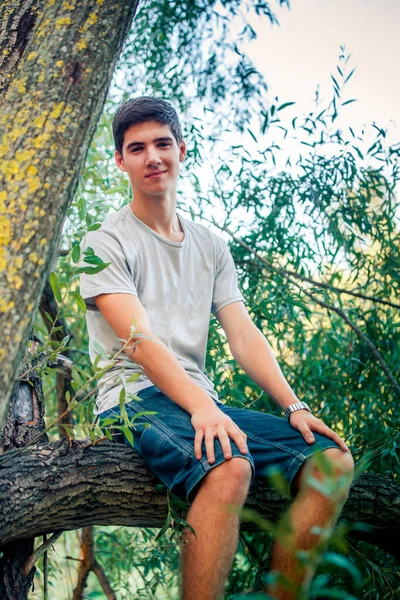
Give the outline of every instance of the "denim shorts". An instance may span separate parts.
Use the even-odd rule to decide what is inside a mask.
[[[207,473],[226,460],[218,438],[214,441],[215,461],[211,465],[207,460],[204,441],[200,460],[195,457],[194,448],[195,431],[191,423],[191,415],[165,395],[156,386],[149,386],[136,395],[141,399],[125,403],[127,415],[132,424],[130,428],[133,438],[134,449],[140,454],[149,468],[166,486],[174,494],[192,501],[200,483]],[[296,475],[307,458],[326,449],[339,447],[332,439],[314,432],[315,444],[307,444],[302,435],[290,425],[286,419],[253,410],[237,408],[218,403],[218,407],[232,419],[247,436],[248,453],[243,454],[231,438],[232,457],[243,457],[251,463],[253,477],[266,479],[268,471],[272,466],[282,474],[289,490]],[[120,419],[120,407],[116,406],[99,414],[99,422],[100,428],[106,418],[116,418],[114,425],[123,425]],[[131,441],[123,434],[116,434],[113,439],[131,446]],[[158,413],[139,415],[145,411]]]

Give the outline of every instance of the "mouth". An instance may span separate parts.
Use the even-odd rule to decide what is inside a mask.
[[[158,178],[166,172],[167,171],[159,171],[152,173],[146,176],[145,178],[155,179]]]

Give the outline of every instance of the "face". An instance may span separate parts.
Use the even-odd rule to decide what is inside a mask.
[[[179,172],[179,163],[184,160],[186,153],[186,146],[183,141],[179,146],[168,125],[161,124],[155,121],[150,121],[131,126],[125,133],[122,151],[122,155],[116,150],[115,155],[116,164],[121,170],[128,173],[134,192],[138,191],[147,195],[161,195],[175,187],[176,182]]]

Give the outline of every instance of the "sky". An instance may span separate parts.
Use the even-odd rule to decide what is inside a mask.
[[[400,53],[400,0],[291,0],[289,9],[271,0],[271,5],[281,25],[271,25],[267,19],[253,19],[252,24],[259,38],[245,47],[258,69],[264,74],[271,95],[278,95],[280,100],[298,102],[294,114],[301,108],[307,111],[313,102],[316,88],[320,84],[320,97],[329,100],[333,94],[330,74],[337,75],[336,66],[339,62],[340,45],[345,45],[347,55],[351,54],[348,72],[356,66],[356,71],[346,85],[346,99],[355,98],[359,101],[343,108],[341,124],[361,127],[374,121],[380,126],[390,127],[389,140],[398,143],[400,136],[400,70],[398,64]]]
[[[374,122],[380,127],[388,129],[387,144],[398,144],[400,140],[400,69],[398,65],[400,54],[400,0],[290,0],[290,9],[270,0],[270,4],[280,24],[273,24],[265,17],[254,17],[250,22],[257,34],[257,39],[242,47],[263,75],[268,85],[268,102],[273,103],[276,95],[279,99],[278,105],[284,102],[295,101],[295,105],[286,109],[281,113],[287,123],[294,117],[315,110],[314,100],[317,87],[321,106],[326,107],[333,97],[331,74],[338,79],[337,65],[339,65],[340,46],[345,46],[345,56],[351,54],[346,67],[346,77],[354,67],[354,74],[344,87],[341,102],[351,99],[358,100],[341,108],[335,127],[343,129],[350,127],[360,135],[365,126],[363,137],[365,149],[376,140],[376,131],[370,125]],[[295,156],[299,146],[288,137],[281,145],[282,151],[277,157],[277,170],[285,169],[286,157]],[[269,142],[282,140],[282,133],[272,127],[268,136]],[[202,173],[205,182],[213,177],[203,164]],[[248,138],[246,147],[250,149],[257,146]],[[236,210],[239,219],[247,220],[245,215]],[[308,151],[302,145],[299,150],[304,154]]]

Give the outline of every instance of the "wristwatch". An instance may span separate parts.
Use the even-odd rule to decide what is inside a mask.
[[[306,410],[311,413],[311,409],[309,407],[306,403],[301,401],[296,403],[292,404],[285,409],[284,414],[285,418],[289,421],[290,417],[291,414],[296,411],[301,410]]]

